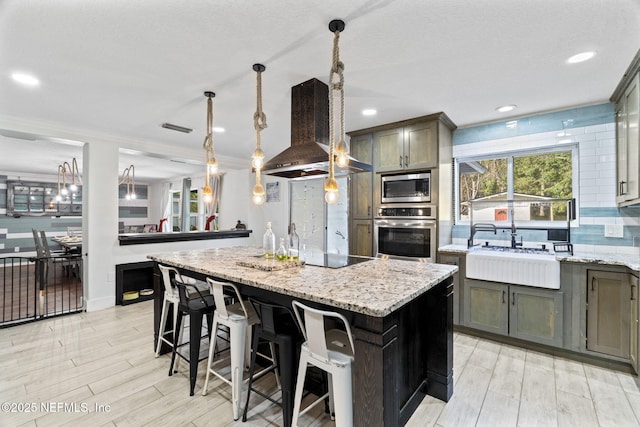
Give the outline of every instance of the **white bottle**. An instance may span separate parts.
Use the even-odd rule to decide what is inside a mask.
[[[263,250],[265,258],[274,258],[276,250],[275,243],[275,236],[272,230],[271,226],[271,222],[267,222],[267,228],[265,233],[263,237]]]

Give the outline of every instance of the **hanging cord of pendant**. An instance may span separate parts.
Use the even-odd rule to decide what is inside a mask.
[[[212,129],[213,125],[213,104],[212,97],[208,95],[207,104],[207,134],[205,138],[203,143],[203,147],[206,152],[206,157],[207,163],[214,158],[213,137],[213,133]]]
[[[266,116],[262,109],[262,80],[261,76],[265,66],[261,66],[256,65],[257,69],[257,85],[256,83],[257,91],[257,100],[256,111],[254,114],[254,127],[256,131],[256,148],[259,149],[261,148],[261,136],[260,132],[267,127]]]
[[[337,91],[340,97],[340,123],[339,128],[340,134],[339,138],[343,139],[344,125],[344,65],[339,59],[339,42],[340,30],[334,31],[333,55],[329,81],[330,83],[329,111],[330,119],[330,159],[333,160],[336,143],[335,126],[333,118],[334,116],[334,91]],[[330,161],[330,177],[334,177],[334,162]]]

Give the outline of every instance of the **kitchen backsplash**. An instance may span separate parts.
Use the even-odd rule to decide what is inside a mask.
[[[615,201],[616,162],[615,141],[615,118],[613,104],[607,103],[598,105],[524,117],[506,121],[458,129],[453,134],[453,158],[475,156],[517,150],[528,150],[547,147],[557,147],[563,144],[572,145],[578,144],[579,166],[578,193],[578,227],[571,227],[571,240],[576,251],[628,254],[640,254],[640,207],[618,208]],[[469,224],[455,224],[452,233],[452,243],[466,245],[469,234]],[[623,238],[604,237],[605,225],[623,225]],[[534,234],[528,235],[524,232],[524,240],[536,238]],[[559,137],[564,132],[571,135]]]

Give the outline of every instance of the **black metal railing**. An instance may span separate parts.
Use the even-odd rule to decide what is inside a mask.
[[[60,256],[42,257],[12,257],[0,258],[0,275],[2,279],[0,291],[0,327],[10,326],[29,321],[76,312],[83,311],[82,258],[78,253]]]

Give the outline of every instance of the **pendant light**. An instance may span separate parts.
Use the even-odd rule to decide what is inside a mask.
[[[254,64],[253,69],[256,73],[256,89],[257,93],[256,100],[257,100],[256,111],[254,114],[254,126],[256,133],[256,146],[252,155],[252,165],[255,170],[256,176],[256,182],[253,191],[253,203],[257,205],[263,204],[265,200],[265,191],[260,180],[260,175],[261,169],[264,164],[264,154],[261,148],[261,136],[260,132],[267,127],[266,116],[262,110],[262,81],[261,76],[267,67],[261,64]]]
[[[339,39],[340,33],[345,29],[345,23],[341,20],[332,20],[329,24],[329,29],[334,35],[332,58],[332,64],[329,79],[329,129],[330,133],[329,144],[329,175],[324,184],[325,196],[325,201],[329,204],[335,204],[338,200],[338,186],[334,173],[335,163],[337,160],[339,166],[346,166],[348,159],[347,147],[344,138],[344,64],[340,61],[339,54]],[[336,95],[339,100],[339,112],[336,113],[334,102]],[[338,122],[338,129],[336,129],[336,122]],[[336,145],[336,136],[339,142]]]
[[[218,171],[218,164],[215,157],[213,139],[213,99],[215,96],[215,92],[207,91],[203,93],[207,98],[207,134],[204,141],[203,146],[206,156],[206,179],[202,194],[205,202],[209,204],[212,200],[212,190],[209,184],[210,178],[210,174],[216,174]]]

